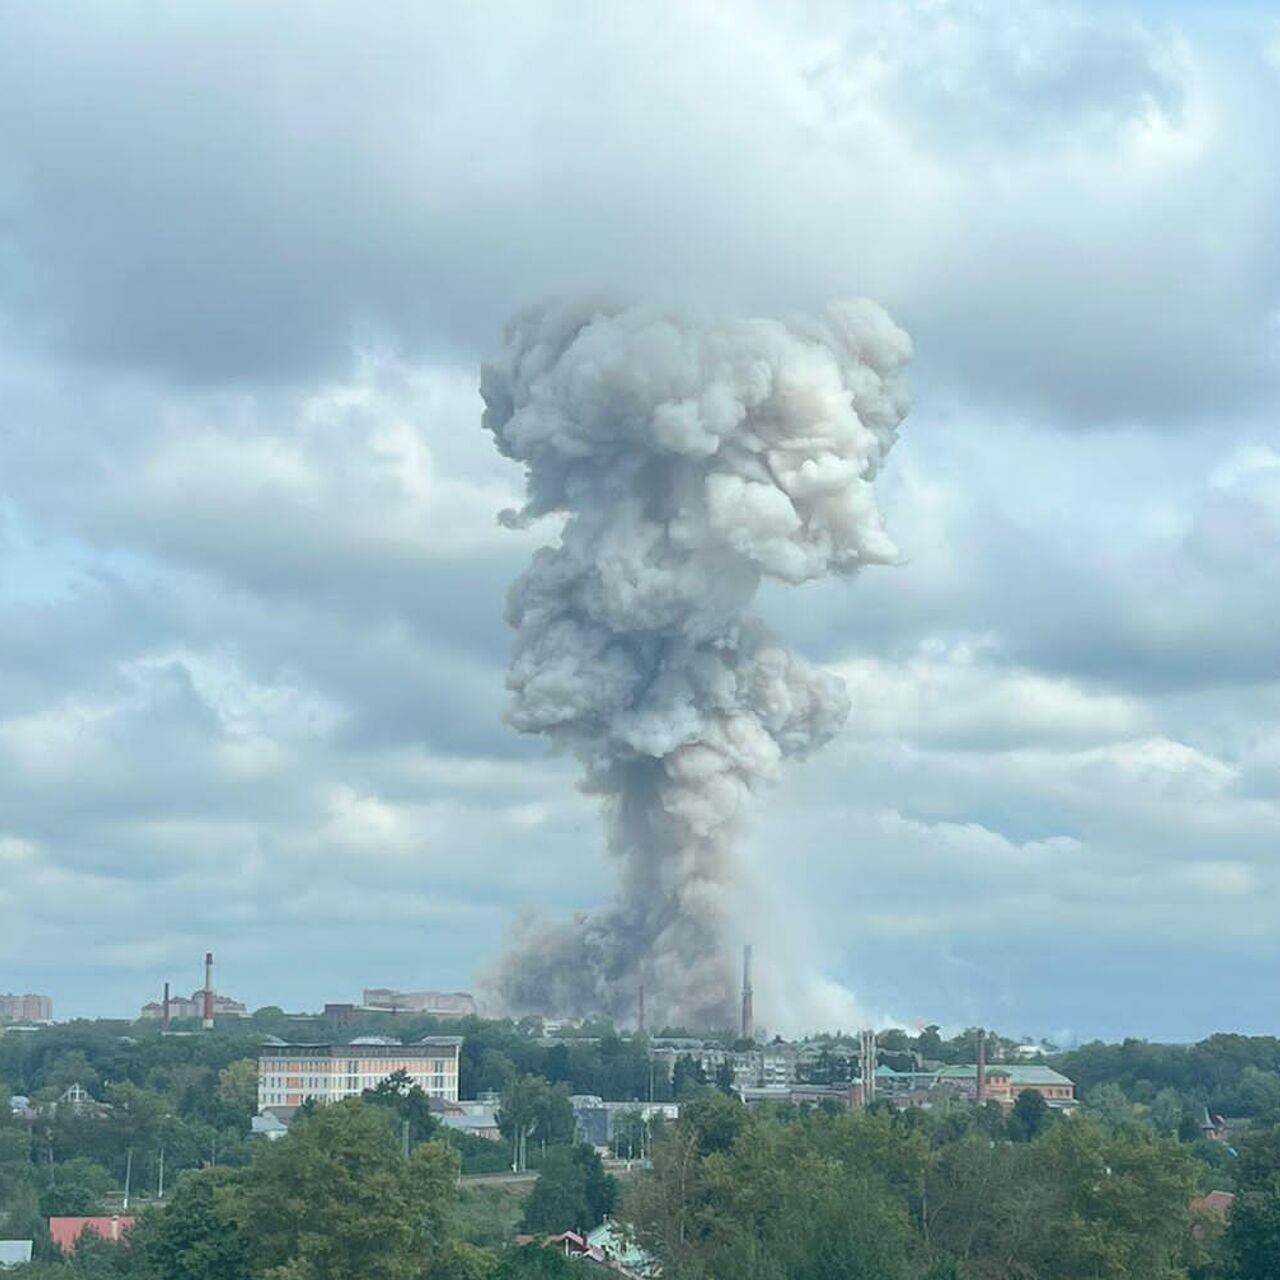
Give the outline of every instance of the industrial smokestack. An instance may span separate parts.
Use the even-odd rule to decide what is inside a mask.
[[[877,1034],[872,1028],[860,1032],[860,1074],[862,1082],[862,1105],[866,1107],[876,1100],[876,1072],[878,1064],[878,1051]]]
[[[980,1106],[985,1102],[986,1096],[986,1035],[985,1030],[979,1029],[977,1035],[976,1099],[976,1103]]]
[[[743,1040],[751,1040],[754,1034],[753,1003],[753,994],[751,973],[752,947],[748,944],[743,947],[740,1035]]]
[[[203,1016],[202,1025],[205,1030],[212,1030],[214,1023],[213,952],[206,952],[205,961],[205,978],[203,994]]]
[[[491,980],[494,1002],[510,1013],[627,1016],[642,980],[657,1021],[695,1026],[733,1025],[735,987],[726,916],[736,869],[734,847],[752,791],[776,778],[782,761],[821,748],[842,726],[850,709],[842,680],[789,654],[752,613],[751,602],[765,577],[793,585],[898,559],[876,506],[872,484],[908,407],[899,374],[911,342],[876,305],[865,301],[833,303],[818,317],[711,323],[651,309],[587,301],[530,310],[508,325],[504,353],[481,371],[484,420],[500,451],[526,469],[526,503],[500,518],[515,529],[555,516],[554,543],[540,548],[508,596],[507,620],[517,633],[508,676],[510,724],[575,753],[583,765],[585,791],[600,797],[620,878],[614,902],[564,926],[523,918]]]
[[[171,1006],[170,999],[170,983],[165,981],[163,991],[162,1016],[162,1028],[167,1033],[170,1029]]]

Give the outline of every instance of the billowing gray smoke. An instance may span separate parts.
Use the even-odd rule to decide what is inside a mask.
[[[763,575],[794,583],[895,559],[870,487],[907,408],[899,370],[910,355],[910,340],[877,306],[858,301],[830,305],[819,319],[697,322],[638,306],[557,305],[525,313],[509,325],[503,356],[483,369],[484,423],[503,453],[527,467],[527,503],[503,521],[518,526],[550,514],[565,517],[557,545],[541,548],[510,593],[507,615],[517,634],[508,680],[512,725],[572,750],[584,765],[586,790],[602,797],[620,882],[614,903],[568,925],[529,919],[517,928],[492,983],[507,1011],[628,1014],[642,982],[655,1022],[729,1025],[734,982],[724,929],[734,841],[751,790],[776,775],[781,758],[811,752],[839,730],[849,709],[842,681],[791,656],[748,611]]]

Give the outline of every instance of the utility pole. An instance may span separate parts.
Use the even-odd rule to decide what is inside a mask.
[[[164,1179],[165,1149],[162,1144],[159,1151],[159,1161],[158,1182],[157,1199],[162,1200],[164,1195]]]
[[[122,1209],[128,1211],[130,1195],[131,1175],[133,1159],[133,1147],[131,1146],[127,1149],[126,1168]]]

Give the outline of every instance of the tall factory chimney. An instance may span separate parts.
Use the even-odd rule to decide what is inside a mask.
[[[861,1082],[861,1105],[865,1108],[876,1100],[878,1053],[877,1032],[873,1029],[860,1031],[859,1067]]]
[[[976,1103],[980,1106],[986,1101],[986,1039],[985,1030],[979,1029],[977,1035],[976,1099]]]
[[[753,997],[751,974],[752,948],[748,943],[743,949],[742,999],[741,1010],[741,1039],[746,1040],[752,1039],[754,1034]]]
[[[202,1025],[205,1030],[212,1030],[214,1023],[213,952],[206,952],[205,961],[205,980],[203,994],[203,1020]]]
[[[170,993],[170,984],[167,980],[164,984],[162,1010],[162,1030],[167,1033],[170,1029],[171,1012]]]

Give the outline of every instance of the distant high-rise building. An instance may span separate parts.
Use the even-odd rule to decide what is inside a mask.
[[[37,994],[0,994],[0,1019],[30,1022],[51,1022],[53,1018],[53,1006],[51,997]]]

